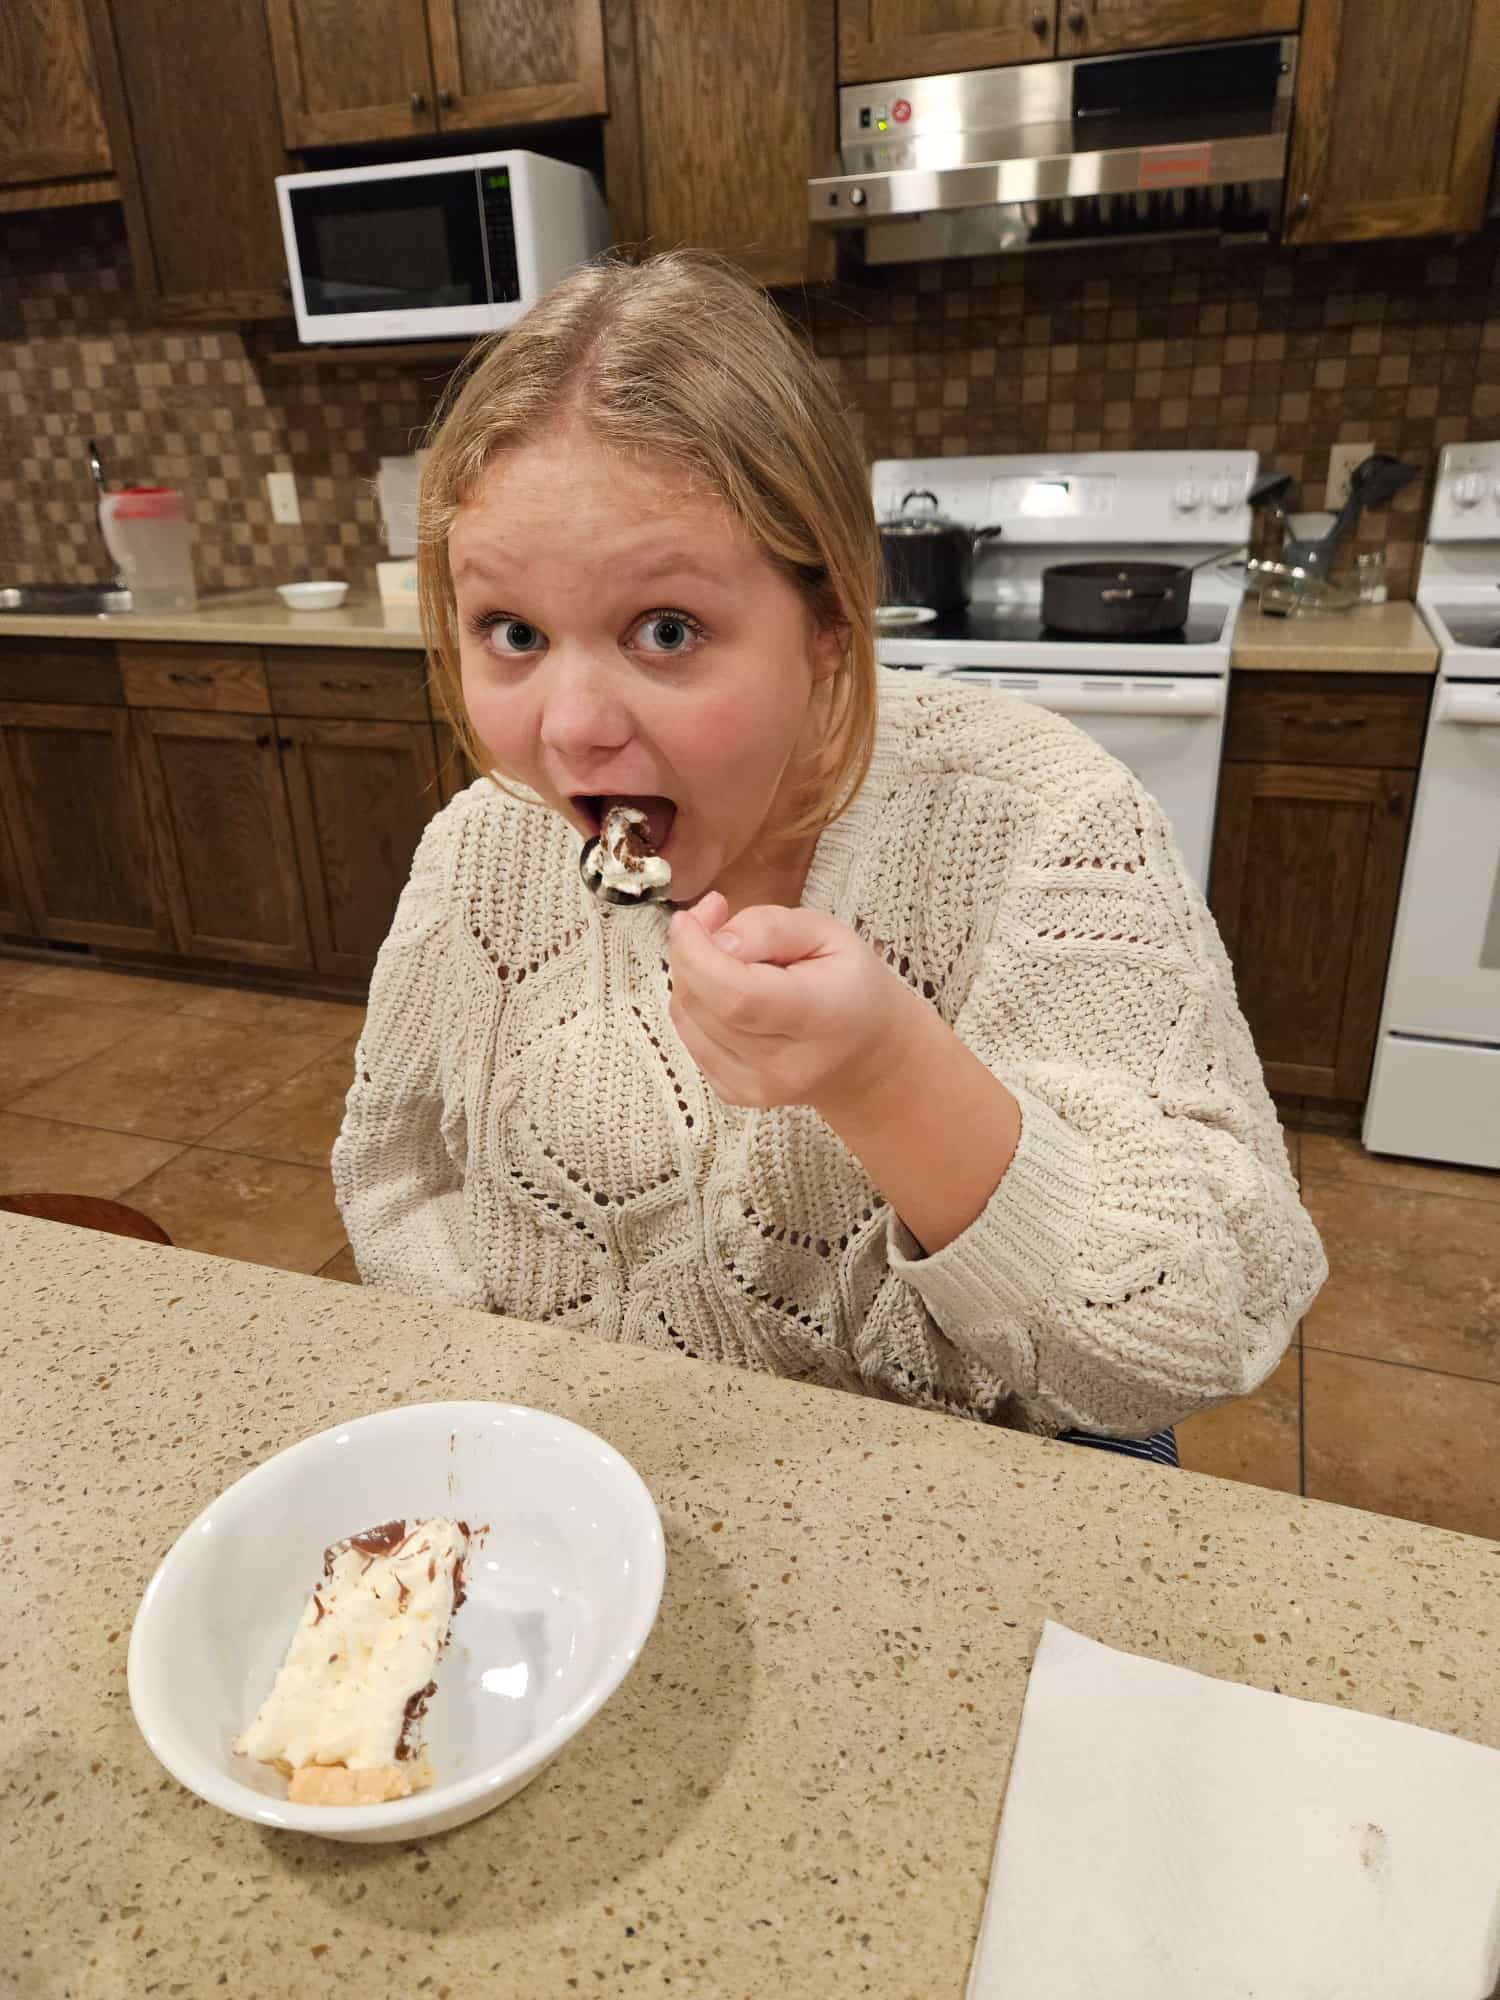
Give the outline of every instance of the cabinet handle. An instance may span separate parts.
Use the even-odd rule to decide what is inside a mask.
[[[1403,817],[1406,807],[1406,800],[1400,792],[1393,791],[1388,796],[1386,803],[1388,814],[1393,817]]]
[[[257,746],[264,749],[270,747],[272,739],[269,733],[265,733],[256,735],[255,741]]]
[[[426,95],[419,91],[413,91],[410,95],[410,109],[414,115],[421,115],[427,108]]]
[[[1311,211],[1312,201],[1310,194],[1304,193],[1297,198],[1291,209],[1291,220],[1298,221],[1305,219]]]
[[[276,740],[279,748],[283,750],[294,749],[298,747],[295,739],[289,736],[278,735]]]
[[[1293,712],[1283,712],[1281,719],[1284,725],[1324,731],[1331,731],[1362,726],[1365,718],[1348,716],[1334,717],[1301,716]]]
[[[1073,7],[1069,12],[1066,18],[1066,24],[1069,30],[1075,35],[1083,35],[1088,25],[1086,14],[1081,7]]]
[[[169,678],[174,684],[191,686],[208,687],[213,686],[213,677],[208,674],[174,671],[169,672]]]
[[[342,679],[323,679],[319,684],[324,691],[339,693],[367,693],[372,691],[372,684],[363,681]]]
[[[1033,33],[1040,39],[1045,39],[1048,34],[1050,24],[1048,15],[1039,6],[1031,15],[1031,25]]]
[[[437,94],[437,101],[439,108],[445,111],[453,109],[455,101],[453,93],[445,88],[439,90]]]

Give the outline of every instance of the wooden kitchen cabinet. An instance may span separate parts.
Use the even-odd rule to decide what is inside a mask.
[[[0,701],[0,789],[4,795],[15,877],[20,889],[17,930],[45,940],[148,950],[171,949],[172,936],[158,881],[142,776],[133,747],[128,713],[122,708],[36,701]]]
[[[290,147],[315,147],[602,114],[606,109],[601,0],[355,0],[265,0],[285,142]]]
[[[313,961],[302,882],[275,724],[268,717],[185,710],[135,710],[152,824],[178,951],[186,955],[296,971],[311,970]]]
[[[1301,0],[1058,0],[1058,55],[1075,58],[1117,51],[1206,42],[1265,33],[1296,32],[1301,14]]]
[[[278,725],[317,970],[330,975],[367,977],[390,924],[421,832],[441,803],[432,734],[428,723],[298,719]]]
[[[1355,1102],[1364,1098],[1371,1068],[1430,687],[1426,678],[1285,673],[1236,675],[1232,689],[1218,804],[1209,901],[1235,969],[1239,998],[1273,1092]]]
[[[284,149],[263,0],[84,0],[142,308],[147,317],[209,323],[291,315],[274,179],[297,166]],[[351,53],[365,38],[351,36]]]
[[[1484,221],[1500,98],[1500,7],[1495,0],[1305,0],[1287,199],[1286,239],[1299,244],[1475,230]]]
[[[112,161],[80,0],[7,0],[0,8],[0,186],[109,174]]]
[[[760,0],[757,5],[725,9],[720,0],[605,0],[610,113],[605,130],[606,177],[616,241],[714,249],[733,259],[764,285],[791,284],[832,276],[836,254],[831,232],[811,230],[806,181],[825,170],[836,145],[835,0]]]
[[[36,917],[20,874],[17,837],[10,832],[6,802],[10,798],[12,812],[17,807],[6,770],[3,738],[0,738],[0,777],[4,782],[4,790],[0,794],[0,935],[33,933],[36,925]]]

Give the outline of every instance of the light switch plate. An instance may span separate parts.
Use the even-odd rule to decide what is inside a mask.
[[[294,472],[288,471],[277,471],[266,474],[266,483],[273,521],[280,525],[299,525],[301,520],[300,509]]]
[[[1375,451],[1373,440],[1364,442],[1335,444],[1330,450],[1325,505],[1328,510],[1337,512],[1349,497],[1350,476],[1356,467]]]

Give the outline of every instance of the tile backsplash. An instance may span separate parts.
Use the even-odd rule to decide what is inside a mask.
[[[1454,440],[1500,436],[1500,237],[1493,230],[1459,244],[1435,241],[1293,251],[1187,243],[1051,252],[882,271],[861,281],[783,295],[842,387],[870,458],[986,451],[1247,447],[1299,478],[1298,510],[1321,508],[1329,446],[1362,439],[1422,461],[1429,476],[1360,526],[1359,548],[1385,548],[1393,594],[1410,592],[1437,449]],[[291,331],[206,331],[149,324],[135,309],[119,211],[103,208],[0,218],[0,580],[89,580],[106,568],[94,528],[84,441],[97,436],[113,480],[181,484],[189,498],[200,589],[240,589],[316,573],[364,580],[383,553],[374,485],[379,458],[414,448],[442,386],[439,367],[310,363],[289,356]],[[272,524],[263,475],[274,469],[295,472],[303,520],[298,528]]]

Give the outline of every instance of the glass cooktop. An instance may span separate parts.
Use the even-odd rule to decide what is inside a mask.
[[[1039,607],[972,605],[940,615],[936,619],[899,634],[880,633],[881,637],[901,637],[931,641],[1004,643],[1009,642],[1159,646],[1206,645],[1219,641],[1225,626],[1225,611],[1218,607],[1191,610],[1185,626],[1173,631],[1114,635],[1078,635],[1043,625]]]
[[[1448,609],[1439,605],[1438,612],[1456,644],[1482,650],[1500,650],[1500,610]],[[937,626],[927,626],[926,631],[935,631]]]

